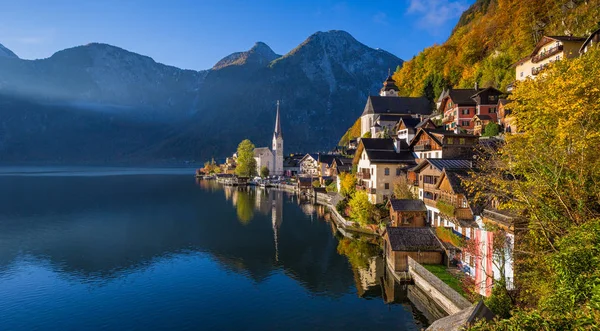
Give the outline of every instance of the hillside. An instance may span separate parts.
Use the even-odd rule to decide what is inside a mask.
[[[286,152],[326,151],[330,149],[361,112],[368,92],[378,91],[388,68],[401,65],[403,61],[390,53],[365,46],[346,32],[336,30],[312,34],[305,41],[283,56],[274,53],[268,45],[258,41],[250,50],[227,55],[210,69],[201,71],[185,70],[155,62],[152,58],[106,44],[94,43],[58,51],[48,59],[23,61],[4,48],[0,63],[0,163],[86,163],[91,164],[181,162],[187,160],[203,161],[212,157],[220,158],[230,155],[242,139],[249,138],[258,146],[269,146],[274,123],[276,100],[281,100],[282,128],[287,138],[284,145]]]
[[[512,64],[529,53],[537,41],[544,35],[565,35],[584,36],[596,29],[600,15],[600,0],[477,0],[461,17],[448,40],[443,45],[435,45],[424,50],[412,59],[393,75],[402,95],[413,96],[425,95],[432,99],[438,96],[443,88],[449,86],[459,88],[472,87],[476,81],[481,86],[493,86],[503,90],[515,79]]]

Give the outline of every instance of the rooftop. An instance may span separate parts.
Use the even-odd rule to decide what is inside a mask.
[[[406,115],[417,114],[428,115],[432,113],[433,107],[429,100],[423,97],[400,97],[378,96],[369,96],[362,115],[373,114],[391,114]]]
[[[427,210],[425,205],[423,201],[422,200],[404,199],[391,199],[390,202],[391,208],[395,211],[422,211],[426,212]]]
[[[417,227],[413,228],[405,227],[387,227],[386,230],[390,245],[393,251],[443,251],[441,244],[433,233],[430,228],[423,227],[421,228]]]

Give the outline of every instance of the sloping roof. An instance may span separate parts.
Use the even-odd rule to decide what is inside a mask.
[[[460,159],[427,159],[428,163],[433,166],[440,170],[446,169],[450,170],[463,169],[468,169],[472,167],[472,160]]]
[[[389,115],[385,114],[381,114],[383,115],[379,115],[375,120],[376,121],[398,122],[402,117],[400,115],[396,114],[391,114]]]
[[[353,159],[351,158],[335,157],[334,161],[332,162],[336,163],[336,166],[350,166],[352,165],[352,161]]]
[[[417,114],[428,115],[432,113],[433,108],[429,100],[423,97],[402,97],[380,96],[369,96],[362,115],[373,114],[398,114],[402,115]]]
[[[585,37],[567,36],[546,36],[546,37],[554,40],[563,42],[566,41],[585,41],[586,39]]]
[[[413,228],[405,227],[387,227],[386,231],[392,251],[443,251],[441,244],[433,233],[430,228],[424,227],[421,228],[417,227]]]
[[[431,119],[427,118],[428,119],[424,119],[415,126],[415,129],[417,129],[422,127],[428,123],[432,123],[435,127],[435,124]]]
[[[492,121],[493,119],[490,115],[482,114],[478,115],[475,115],[474,118],[476,117],[481,120],[486,121]]]
[[[403,117],[400,121],[400,122],[405,124],[403,125],[408,129],[415,129],[417,125],[421,123],[420,119],[419,118],[407,117]]]
[[[579,53],[583,53],[583,51],[587,45],[588,44],[589,44],[592,39],[593,39],[595,35],[600,34],[600,28],[593,32],[592,32],[584,42],[580,48]]]
[[[336,155],[330,154],[318,154],[318,158],[317,160],[322,163],[328,164],[328,165],[332,163],[336,157]]]
[[[442,102],[445,97],[448,96],[448,90],[444,88],[437,100],[437,102]]]
[[[494,318],[494,314],[486,307],[482,299],[478,303],[459,312],[434,321],[425,331],[459,331],[463,330],[474,323],[479,320],[485,320],[490,321]]]
[[[398,87],[396,86],[395,81],[392,77],[391,75],[387,77],[387,79],[383,82],[383,86],[382,90],[386,91],[391,90],[399,91]]]
[[[482,90],[468,89],[450,89],[448,95],[456,105],[457,104],[460,106],[473,106],[477,104],[471,97],[476,94]]]
[[[498,100],[499,104],[504,105],[508,104],[512,102],[512,100],[504,99],[506,98],[502,98]]]
[[[408,151],[402,151],[398,153],[394,151],[367,151],[367,155],[371,163],[404,163],[411,166],[415,163],[415,158],[413,154]]]
[[[426,212],[427,210],[425,205],[422,200],[407,199],[391,199],[390,202],[391,208],[395,211],[422,211]]]
[[[261,147],[259,148],[255,148],[254,151],[254,157],[258,157],[259,156],[267,153],[272,154],[271,151],[268,147]]]
[[[394,149],[393,139],[391,138],[380,139],[376,138],[363,138],[362,137],[361,142],[366,150],[369,151],[393,151]]]
[[[444,169],[444,173],[448,181],[454,192],[454,193],[467,195],[467,193],[463,187],[462,182],[463,178],[468,178],[469,174],[467,169]],[[438,185],[441,184],[441,179]]]
[[[489,91],[496,92],[496,94],[501,95],[503,94],[503,92],[493,87],[486,87],[488,88],[479,89],[475,94],[471,96],[471,98],[475,98],[478,95],[484,92]]]

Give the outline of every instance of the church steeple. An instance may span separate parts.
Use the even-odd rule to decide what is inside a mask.
[[[277,104],[277,108],[275,126],[272,142],[272,149],[274,160],[273,174],[279,176],[284,174],[283,167],[283,139],[281,127],[280,111],[279,109],[280,103],[278,99]]]
[[[280,120],[280,115],[279,106],[280,104],[278,99],[277,103],[277,107],[276,118],[274,133],[274,138],[282,137],[281,125]]]
[[[392,77],[390,69],[388,69],[388,75],[387,79],[383,82],[383,86],[381,90],[380,91],[380,96],[398,96],[398,93],[399,89],[395,83],[394,79]]]

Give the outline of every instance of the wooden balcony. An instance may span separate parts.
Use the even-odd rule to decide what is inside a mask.
[[[551,48],[544,52],[542,52],[532,58],[531,61],[533,63],[537,63],[539,62],[563,51],[563,45],[558,45]]]
[[[371,178],[371,174],[367,172],[358,172],[357,174],[357,178],[359,179],[370,180]]]
[[[423,198],[424,203],[428,206],[432,207],[437,208],[436,206],[437,202],[436,200],[425,198]]]
[[[414,146],[414,151],[430,151],[432,148],[431,144],[429,143],[425,144],[419,144]]]
[[[532,68],[532,75],[535,76],[537,75],[549,65],[547,64],[543,64],[545,65],[540,65],[542,66]]]

